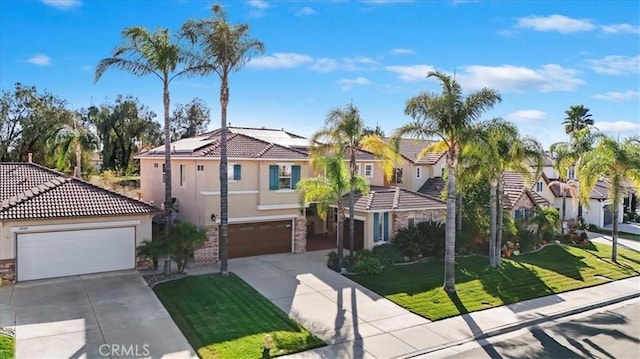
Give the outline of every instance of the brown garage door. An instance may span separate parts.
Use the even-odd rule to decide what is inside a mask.
[[[277,253],[291,253],[292,222],[290,219],[285,221],[262,222],[254,223],[230,224],[228,229],[229,247],[228,254],[230,258],[234,258]]]
[[[364,221],[354,219],[354,250],[359,250],[364,248]],[[347,217],[344,222],[344,226],[343,247],[345,249],[350,249],[350,241],[349,234],[350,222]]]

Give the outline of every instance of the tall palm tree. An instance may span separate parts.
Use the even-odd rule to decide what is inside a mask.
[[[560,225],[560,230],[563,234],[563,224],[566,219],[566,202],[567,194],[571,197],[574,208],[579,202],[579,181],[572,179],[560,179],[549,182],[549,187],[557,186],[562,196],[562,205]]]
[[[164,129],[165,161],[165,193],[164,210],[165,226],[164,230],[165,240],[169,241],[169,228],[172,223],[172,205],[170,129],[170,98],[169,85],[172,80],[183,74],[186,71],[176,71],[178,65],[183,62],[183,52],[178,43],[172,41],[168,29],[158,28],[152,33],[144,27],[129,27],[122,31],[123,42],[113,50],[111,57],[103,59],[99,62],[95,72],[94,83],[98,81],[108,69],[115,68],[128,72],[139,77],[153,75],[160,79],[163,85]],[[166,275],[170,272],[170,259],[167,254],[164,261],[164,271]]]
[[[394,164],[398,159],[396,153],[389,144],[384,141],[379,134],[373,133],[368,134],[360,115],[358,108],[351,103],[343,108],[334,108],[327,115],[324,126],[310,137],[313,145],[310,151],[312,156],[323,156],[329,153],[346,154],[349,159],[349,174],[351,178],[355,178],[357,174],[356,156],[359,151],[364,150],[370,152],[381,161],[386,178],[391,178]],[[352,188],[349,193],[349,240],[350,258],[354,252],[354,208],[355,204],[354,195],[357,188]],[[343,247],[338,246],[338,256],[343,257]]]
[[[220,138],[221,148],[220,171],[220,227],[219,240],[221,265],[220,270],[222,275],[228,275],[228,215],[227,140],[227,107],[229,103],[229,77],[230,73],[239,71],[252,56],[264,53],[264,46],[262,42],[249,37],[249,25],[242,23],[233,25],[228,23],[226,13],[221,5],[217,4],[212,6],[213,15],[211,19],[187,21],[182,27],[181,34],[189,40],[194,50],[190,55],[190,71],[199,75],[206,76],[215,73],[220,79],[219,99],[221,107],[221,125]]]
[[[590,110],[582,105],[572,105],[569,110],[565,111],[565,113],[567,116],[563,122],[563,124],[565,127],[565,132],[570,135],[574,132],[594,125],[594,121],[591,114],[589,112]]]
[[[79,114],[70,112],[67,119],[56,129],[52,132],[47,141],[52,150],[52,154],[56,159],[56,168],[59,170],[65,170],[74,167],[69,165],[71,157],[75,157],[73,163],[75,164],[74,173],[78,178],[82,178],[82,150],[93,151],[98,147],[98,138],[85,123],[80,123]]]
[[[298,183],[296,189],[300,194],[301,203],[317,202],[318,214],[321,218],[326,219],[327,213],[330,207],[336,205],[338,212],[338,251],[340,252],[343,245],[343,230],[344,220],[346,216],[344,208],[343,199],[344,194],[353,192],[355,190],[365,194],[369,193],[369,187],[366,179],[359,175],[351,175],[348,171],[342,154],[338,152],[327,156],[317,156],[312,158],[313,167],[324,169],[325,176],[309,178],[303,178]],[[338,254],[338,268],[343,269],[343,257]]]
[[[612,200],[613,209],[612,238],[613,242],[612,253],[612,261],[617,262],[618,216],[618,208],[620,204],[620,198],[626,191],[622,181],[626,179],[630,180],[638,191],[640,191],[640,137],[634,137],[628,138],[621,142],[617,141],[607,136],[601,138],[593,150],[585,154],[578,168],[578,177],[581,183],[580,190],[580,197],[588,207],[588,199],[591,191],[599,179],[608,183],[610,187],[608,195]]]
[[[464,98],[461,87],[455,79],[441,72],[429,72],[427,77],[434,77],[439,80],[442,88],[442,93],[423,93],[408,100],[404,112],[415,120],[397,129],[393,136],[393,142],[397,144],[401,137],[406,136],[422,139],[440,138],[440,142],[421,151],[444,150],[447,156],[446,160],[448,172],[446,233],[444,290],[450,293],[455,292],[455,223],[456,203],[455,199],[456,169],[459,155],[465,142],[473,133],[473,126],[484,112],[490,109],[501,100],[501,95],[495,90],[486,88],[470,93]]]
[[[520,136],[517,126],[501,119],[494,119],[479,126],[478,130],[479,136],[465,145],[461,155],[461,161],[464,161],[466,175],[473,175],[486,178],[490,184],[490,222],[489,247],[490,267],[497,267],[500,263],[500,251],[502,244],[503,210],[501,200],[504,196],[504,188],[503,184],[505,171],[510,171],[522,174],[525,187],[531,178],[531,164],[533,164],[535,176],[540,174],[544,161],[544,152],[541,144],[533,138]]]

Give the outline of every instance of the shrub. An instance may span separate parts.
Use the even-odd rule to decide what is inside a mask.
[[[420,247],[419,243],[420,239],[420,234],[417,228],[413,227],[414,228],[406,228],[400,229],[392,239],[392,244],[396,246],[403,256],[407,256],[411,259],[414,259],[418,257],[420,253]]]
[[[422,256],[428,257],[430,256],[439,257],[444,255],[445,239],[445,226],[440,222],[428,221],[424,222],[418,223],[416,227],[419,233],[419,249]]]
[[[520,228],[518,234],[518,241],[520,245],[520,250],[523,252],[529,252],[540,243],[540,239],[536,233],[528,229],[524,228]]]
[[[391,244],[384,244],[382,245],[378,245],[373,248],[373,253],[376,257],[380,259],[381,263],[386,267],[394,263],[399,263],[403,262],[403,256],[399,249],[395,245]]]
[[[379,258],[372,256],[365,256],[358,258],[352,268],[352,271],[357,274],[370,275],[378,274],[382,272],[383,267],[381,262]]]
[[[331,269],[338,272],[341,270],[338,267],[338,256],[336,252],[337,251],[330,251],[327,255],[328,259],[327,260],[327,266]]]
[[[362,249],[355,251],[355,258],[358,259],[366,257],[373,257],[374,255],[374,254],[371,250],[365,249]]]
[[[177,264],[177,268],[179,273],[183,272],[190,257],[192,252],[207,241],[207,234],[205,229],[203,228],[188,222],[178,222],[170,228],[169,237],[169,252],[171,257]]]

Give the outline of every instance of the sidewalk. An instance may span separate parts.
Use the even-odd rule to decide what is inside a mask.
[[[612,237],[610,236],[597,233],[593,232],[587,232],[590,241],[594,242],[607,244],[612,246]],[[638,241],[622,238],[618,237],[618,246],[624,247],[638,251],[640,251],[640,242]]]
[[[316,349],[283,357],[288,359],[313,358],[407,358],[463,344],[472,341],[510,332],[529,326],[626,300],[640,297],[640,277],[637,276],[588,288],[533,299],[505,306],[498,307],[398,330],[391,330],[386,333]],[[393,336],[403,344],[391,349],[385,337]]]

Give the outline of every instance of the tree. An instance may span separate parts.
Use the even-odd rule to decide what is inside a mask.
[[[73,168],[73,174],[79,178],[82,178],[82,150],[92,152],[98,147],[98,138],[92,130],[87,118],[78,113],[70,113],[68,120],[53,131],[48,140],[50,147],[54,150],[51,152],[56,161],[56,169],[63,171],[68,171]],[[75,164],[75,168],[68,164],[72,162]],[[75,157],[75,161],[70,161],[70,157]]]
[[[169,228],[172,222],[171,154],[170,121],[170,98],[169,85],[172,80],[183,74],[186,70],[176,72],[177,67],[183,60],[183,52],[180,46],[171,40],[169,30],[158,28],[152,33],[143,27],[129,27],[122,31],[123,42],[113,50],[112,57],[103,59],[99,62],[95,72],[94,82],[98,81],[109,68],[118,68],[139,77],[154,75],[162,81],[163,87],[164,125],[165,159],[165,201],[164,205],[165,239],[169,241]],[[164,261],[164,271],[166,275],[170,272],[170,261],[168,257]]]
[[[206,230],[198,226],[188,222],[177,222],[170,230],[170,241],[144,240],[140,244],[136,249],[137,257],[145,257],[151,259],[155,262],[157,257],[162,254],[168,252],[177,265],[177,269],[179,273],[183,273],[192,252],[204,243],[207,239]],[[154,263],[154,270],[156,269]]]
[[[559,214],[557,209],[552,207],[544,206],[542,207],[535,207],[533,211],[532,223],[536,224],[536,233],[539,238],[543,238],[550,237],[554,234],[557,228],[559,220]]]
[[[220,143],[221,147],[220,170],[220,222],[219,245],[221,266],[220,270],[222,275],[228,275],[228,189],[227,166],[227,109],[229,102],[229,73],[239,71],[253,54],[261,54],[265,51],[263,43],[249,37],[249,25],[242,23],[233,25],[228,23],[225,11],[221,5],[217,4],[212,6],[213,18],[199,21],[191,20],[182,25],[182,36],[186,37],[194,48],[189,57],[190,71],[196,74],[206,76],[215,73],[221,80],[220,86],[219,99],[221,107],[221,120]]]
[[[502,246],[503,206],[501,200],[504,196],[504,175],[506,171],[510,171],[522,174],[524,185],[531,180],[531,170],[530,163],[534,164],[536,177],[540,174],[544,161],[544,151],[539,142],[533,138],[520,136],[517,126],[501,119],[495,119],[478,126],[478,135],[474,141],[470,141],[465,145],[460,158],[464,163],[466,174],[483,177],[490,182],[489,210],[490,214],[489,229],[489,248],[490,266],[496,268],[500,263],[500,250]]]
[[[459,155],[466,140],[472,136],[473,126],[484,112],[490,109],[501,100],[500,94],[493,89],[485,88],[471,93],[463,97],[461,86],[452,77],[441,72],[428,72],[427,77],[434,77],[439,80],[442,88],[442,93],[423,93],[408,100],[404,112],[415,120],[397,129],[394,133],[393,142],[397,144],[400,138],[407,135],[415,138],[424,139],[439,138],[441,141],[424,149],[422,155],[430,151],[444,150],[446,154],[446,160],[448,172],[445,260],[445,267],[444,290],[449,293],[455,292],[455,224],[456,202],[456,168]]]
[[[178,104],[174,109],[171,121],[171,126],[172,140],[176,141],[180,139],[193,137],[205,132],[210,122],[210,110],[202,100],[198,98],[194,98],[188,105]]]
[[[574,206],[578,204],[579,198],[579,181],[575,180],[560,179],[549,182],[550,187],[554,186],[558,186],[558,189],[562,196],[562,201],[561,220],[559,224],[561,233],[563,233],[563,224],[566,219],[566,201],[567,193],[572,198],[572,202]]]
[[[324,169],[325,176],[301,179],[298,183],[296,189],[300,195],[301,204],[312,202],[317,202],[318,216],[326,220],[328,208],[335,205],[339,213],[338,218],[338,251],[340,252],[343,245],[343,227],[346,216],[343,201],[343,197],[346,193],[350,193],[354,189],[364,194],[368,193],[369,187],[365,178],[359,175],[351,176],[346,167],[344,159],[341,153],[334,153],[327,156],[317,156],[312,158],[313,167]],[[338,268],[343,269],[343,258],[339,254],[338,259]]]
[[[594,125],[594,121],[591,114],[589,112],[590,110],[582,105],[573,105],[565,113],[567,116],[563,122],[563,124],[565,127],[565,132],[570,135],[574,132]]]
[[[312,146],[310,150],[311,156],[323,156],[329,153],[348,156],[349,162],[349,174],[351,178],[355,178],[357,174],[356,155],[363,150],[370,152],[381,161],[386,178],[391,178],[394,164],[397,160],[397,156],[391,147],[377,134],[366,134],[366,129],[360,115],[358,108],[351,103],[343,108],[333,108],[327,115],[324,126],[311,136]],[[349,240],[350,258],[354,252],[354,238],[355,234],[354,223],[355,202],[354,197],[356,188],[352,188],[349,194]],[[341,259],[343,255],[343,248],[338,246],[338,255]]]
[[[612,253],[612,260],[617,263],[618,217],[620,198],[627,193],[623,182],[626,178],[632,182],[637,192],[640,192],[640,137],[630,137],[621,142],[617,141],[610,137],[604,136],[598,142],[593,151],[584,154],[583,158],[580,162],[577,171],[580,182],[580,199],[588,206],[588,201],[591,191],[599,180],[605,181],[609,186],[608,196],[612,199],[613,211],[612,238],[613,242]]]

